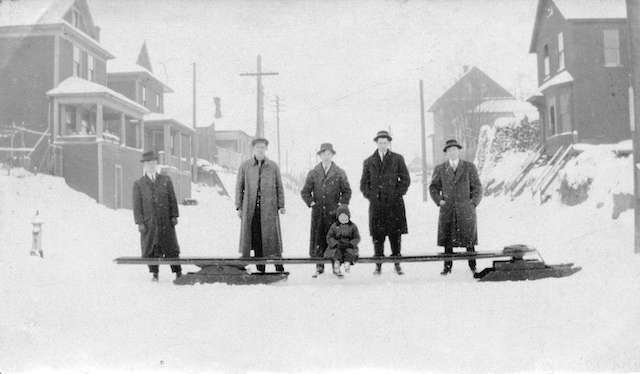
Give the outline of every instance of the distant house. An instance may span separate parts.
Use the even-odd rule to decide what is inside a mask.
[[[16,123],[32,131],[43,132],[46,136],[31,141],[25,146],[34,148],[30,154],[34,165],[51,165],[49,171],[64,177],[68,184],[94,198],[100,203],[114,208],[131,207],[130,185],[141,175],[140,157],[144,146],[144,116],[150,112],[148,108],[107,86],[106,63],[114,56],[100,44],[100,29],[95,23],[85,0],[28,0],[28,1],[0,1],[0,125]]]
[[[197,158],[205,160],[211,163],[217,163],[217,155],[218,153],[216,143],[216,131],[215,122],[213,122],[208,126],[197,127],[195,130],[196,132],[198,146],[197,147]]]
[[[241,130],[222,130],[215,132],[217,152],[217,162],[222,166],[234,169],[238,168],[241,162],[251,157],[252,151],[251,142],[254,138]]]
[[[595,143],[616,142],[630,137],[628,94],[629,84],[628,80],[629,58],[625,0],[588,0],[582,1],[560,0],[539,0],[529,51],[537,55],[538,93],[527,100],[538,108],[543,124],[541,129],[547,153],[553,153],[561,145],[578,141]]]
[[[480,127],[486,123],[477,122],[477,117],[474,111],[480,104],[488,100],[504,99],[515,100],[510,93],[477,67],[469,69],[465,66],[463,70],[463,75],[432,104],[428,110],[433,113],[433,160],[438,163],[444,159],[442,148],[447,139],[456,138],[463,146],[464,157],[470,160],[474,159]]]
[[[172,89],[154,75],[150,60],[146,43],[142,44],[136,63],[116,59],[109,62],[107,72],[107,86],[146,108],[151,112],[144,115],[144,142],[146,150],[156,150],[159,154],[163,172],[172,177],[178,201],[191,197],[191,182],[193,178],[193,145],[195,133],[194,129],[164,113],[165,93],[172,93]],[[110,133],[119,136],[118,126],[109,129]]]

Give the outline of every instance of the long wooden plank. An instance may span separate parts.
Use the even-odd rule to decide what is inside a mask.
[[[162,258],[120,257],[113,260],[118,264],[141,265],[196,265],[200,266],[221,265],[243,266],[253,264],[306,264],[327,263],[331,262],[331,259],[323,258],[282,258],[278,259],[268,258],[226,258],[204,257]],[[472,253],[466,252],[455,253],[450,255],[443,253],[417,256],[385,257],[360,257],[357,262],[362,263],[429,262],[439,262],[449,260],[454,261],[476,259],[509,258],[513,255],[501,252],[476,252]]]

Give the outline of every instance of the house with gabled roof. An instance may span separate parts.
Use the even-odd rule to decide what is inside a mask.
[[[469,68],[464,66],[462,75],[429,107],[428,112],[433,113],[433,133],[432,140],[433,160],[437,163],[445,159],[442,150],[446,140],[456,138],[463,146],[463,154],[466,159],[474,160],[480,128],[484,123],[476,123],[475,119],[477,118],[473,112],[481,103],[488,100],[509,99],[514,99],[513,95],[476,66]]]
[[[538,108],[542,124],[541,131],[547,154],[553,154],[559,147],[577,142],[600,143],[617,142],[630,137],[629,110],[629,70],[628,29],[626,22],[626,6],[624,0],[586,0],[582,1],[560,0],[539,0],[530,44],[529,52],[537,55],[538,92],[527,100]]]
[[[119,58],[109,61],[107,68],[107,84],[110,88],[149,110],[144,116],[145,129],[144,134],[146,149],[152,149],[158,152],[163,172],[169,175],[173,181],[178,201],[191,197],[191,183],[194,179],[195,157],[195,130],[191,127],[165,113],[165,99],[164,94],[174,92],[169,86],[154,74],[146,42],[144,42],[135,61]]]
[[[114,57],[100,42],[100,28],[95,24],[86,0],[14,0],[0,2],[0,125],[19,124],[30,131],[41,132],[46,135],[30,141],[32,165],[63,177],[70,186],[96,199],[99,203],[115,208],[131,208],[131,185],[142,173],[140,160],[144,144],[144,116],[151,110],[107,86],[106,62]]]

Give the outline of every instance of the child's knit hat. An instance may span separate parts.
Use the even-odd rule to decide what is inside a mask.
[[[342,205],[338,207],[336,211],[336,218],[340,216],[340,214],[346,214],[350,219],[351,217],[351,215],[347,205]]]

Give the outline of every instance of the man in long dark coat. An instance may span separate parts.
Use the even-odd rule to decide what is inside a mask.
[[[238,171],[235,196],[235,204],[238,215],[241,219],[241,226],[239,250],[243,257],[249,257],[252,249],[255,257],[281,258],[282,253],[282,237],[280,225],[279,214],[285,214],[284,190],[278,165],[266,157],[266,153],[268,145],[268,140],[263,138],[257,138],[252,141],[253,155],[250,159],[243,162]],[[277,272],[284,272],[284,267],[280,264],[275,265]],[[256,265],[257,271],[265,272],[265,265]]]
[[[327,247],[326,235],[329,229],[336,220],[336,209],[341,205],[349,205],[352,192],[345,172],[332,161],[335,151],[331,143],[323,143],[317,153],[322,161],[308,173],[304,186],[301,191],[301,196],[307,206],[312,208],[309,257],[323,257]],[[318,263],[316,267],[315,277],[324,272],[324,263]]]
[[[368,158],[364,161],[360,187],[363,194],[369,201],[369,230],[373,240],[375,256],[383,257],[385,237],[389,238],[392,256],[401,256],[401,235],[408,233],[403,196],[407,193],[410,182],[410,176],[403,156],[389,150],[392,138],[387,131],[379,131],[374,139],[377,145],[377,150]],[[381,271],[381,263],[377,263],[374,274],[379,275]],[[399,263],[395,263],[395,269],[398,274],[403,274]]]
[[[432,200],[440,209],[438,227],[438,234],[437,245],[445,247],[445,254],[453,254],[453,247],[464,247],[469,252],[475,252],[475,245],[477,245],[477,226],[476,209],[482,198],[482,187],[475,164],[459,159],[459,150],[463,147],[455,140],[448,140],[444,148],[448,160],[437,166],[434,170],[429,189]],[[452,267],[452,261],[445,261],[442,275],[450,274]],[[476,273],[476,260],[469,260],[469,266],[472,272]]]
[[[158,173],[157,168],[158,155],[153,151],[144,152],[142,159],[144,175],[133,183],[133,210],[135,222],[138,226],[141,238],[142,257],[147,258],[169,257],[170,258],[179,257],[179,248],[175,228],[178,222],[179,215],[177,202],[172,182],[169,176]],[[149,270],[153,275],[152,281],[158,281],[158,265],[149,265]],[[171,270],[176,274],[176,278],[181,277],[181,265],[171,265]]]

